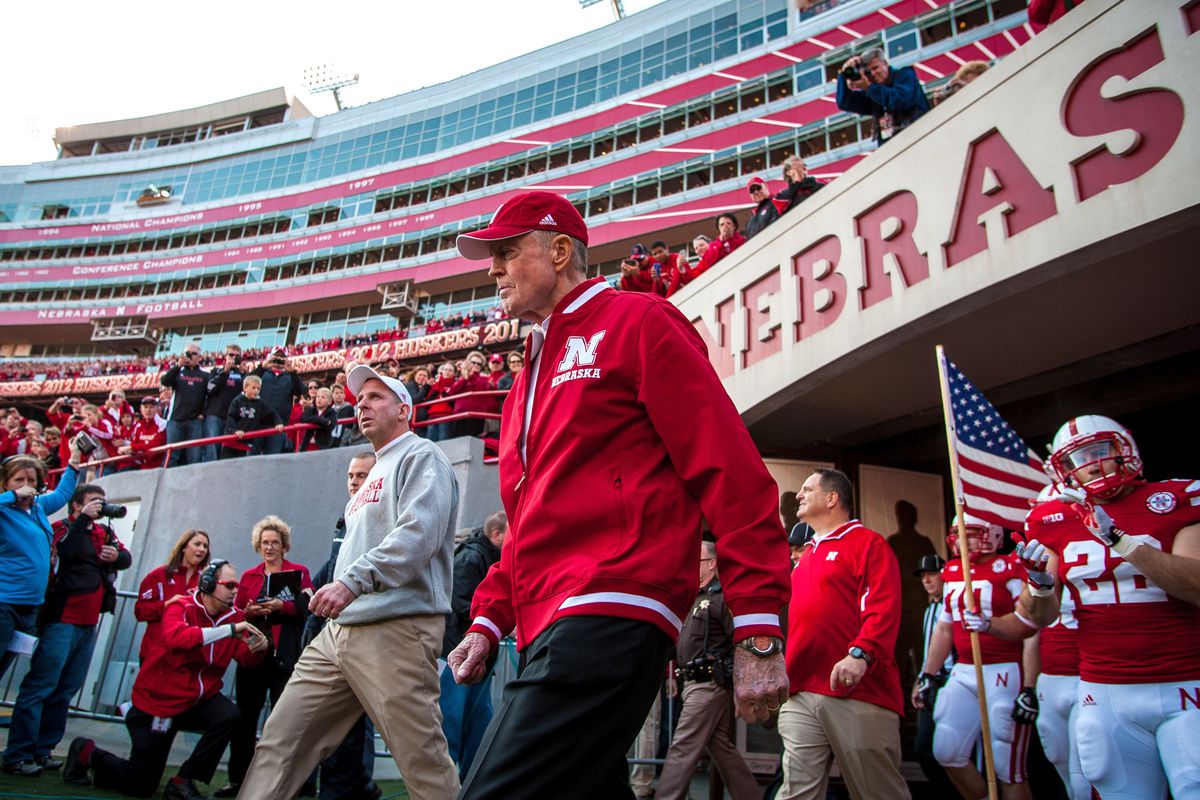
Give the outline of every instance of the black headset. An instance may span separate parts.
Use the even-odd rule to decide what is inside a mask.
[[[211,595],[214,593],[217,586],[217,574],[221,568],[230,563],[224,559],[217,559],[209,563],[198,579],[197,590],[199,593]]]

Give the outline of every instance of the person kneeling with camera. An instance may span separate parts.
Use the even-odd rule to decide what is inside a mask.
[[[683,626],[677,648],[676,678],[683,681],[681,713],[654,797],[658,800],[685,800],[698,761],[705,750],[716,765],[733,800],[758,799],[762,790],[734,744],[733,713],[733,617],[725,603],[717,572],[715,542],[702,540],[699,573],[700,591]]]
[[[96,786],[136,797],[151,797],[159,785],[176,732],[184,730],[202,734],[194,750],[163,791],[165,800],[197,800],[202,797],[194,781],[210,782],[240,715],[236,705],[221,693],[222,677],[232,659],[250,667],[260,662],[269,645],[264,635],[246,620],[233,603],[238,587],[236,569],[225,560],[214,560],[201,574],[195,595],[185,601],[166,605],[157,639],[147,653],[132,689],[132,706],[124,717],[131,741],[131,754],[128,761],[98,748],[92,740],[81,737],[73,739],[62,776],[67,783],[84,786],[92,779]]]
[[[29,777],[37,776],[45,769],[60,769],[63,763],[50,755],[64,735],[70,699],[79,691],[85,681],[96,639],[96,630],[102,613],[112,613],[116,604],[115,574],[131,565],[131,557],[109,526],[97,523],[98,518],[124,516],[124,507],[106,503],[103,488],[87,484],[75,488],[68,517],[53,524],[50,581],[38,617],[38,642],[17,697],[3,760],[3,770]]]

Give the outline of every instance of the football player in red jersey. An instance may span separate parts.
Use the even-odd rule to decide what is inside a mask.
[[[1147,800],[1155,798],[1200,798],[1200,573],[1200,481],[1175,480],[1148,482],[1141,478],[1142,464],[1134,439],[1122,425],[1103,416],[1083,416],[1070,420],[1055,434],[1050,463],[1065,490],[1059,498],[1036,506],[1026,521],[1028,544],[1020,547],[1039,595],[1033,609],[1035,621],[1044,625],[1058,616],[1059,593],[1075,602],[1080,660],[1079,705],[1075,728],[1083,774],[1105,800]],[[1039,577],[1038,563],[1046,565]]]
[[[975,671],[971,659],[970,631],[981,633],[980,645],[996,774],[1004,800],[1032,797],[1025,779],[1025,759],[1031,728],[1028,724],[1017,724],[1012,712],[1023,687],[1022,640],[1033,636],[1037,628],[1018,610],[1026,576],[1017,558],[996,554],[1004,535],[1000,527],[967,514],[965,522],[972,588],[978,611],[975,615],[965,609],[965,585],[960,557],[949,560],[943,570],[944,604],[913,699],[915,707],[924,707],[935,677],[953,644],[960,656],[944,687],[937,694],[934,710],[935,727],[933,753],[962,796],[970,800],[988,796],[985,781],[970,755],[981,733]],[[952,553],[957,556],[961,544],[956,523],[946,538]]]

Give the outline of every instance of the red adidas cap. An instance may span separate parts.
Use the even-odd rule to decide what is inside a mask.
[[[759,177],[753,177],[748,183],[746,187],[748,192],[756,186],[767,188],[766,182]]]
[[[586,224],[576,209],[563,196],[545,191],[531,191],[516,195],[501,205],[486,228],[470,234],[460,234],[456,240],[457,249],[462,256],[471,260],[482,260],[490,258],[490,246],[494,241],[520,236],[535,230],[545,230],[569,235],[587,244],[588,240]]]

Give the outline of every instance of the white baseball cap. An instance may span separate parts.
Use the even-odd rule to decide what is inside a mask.
[[[411,396],[402,382],[395,378],[384,376],[366,364],[358,364],[347,375],[347,384],[351,392],[357,396],[365,383],[369,380],[379,380],[395,394],[402,404],[412,406]]]

